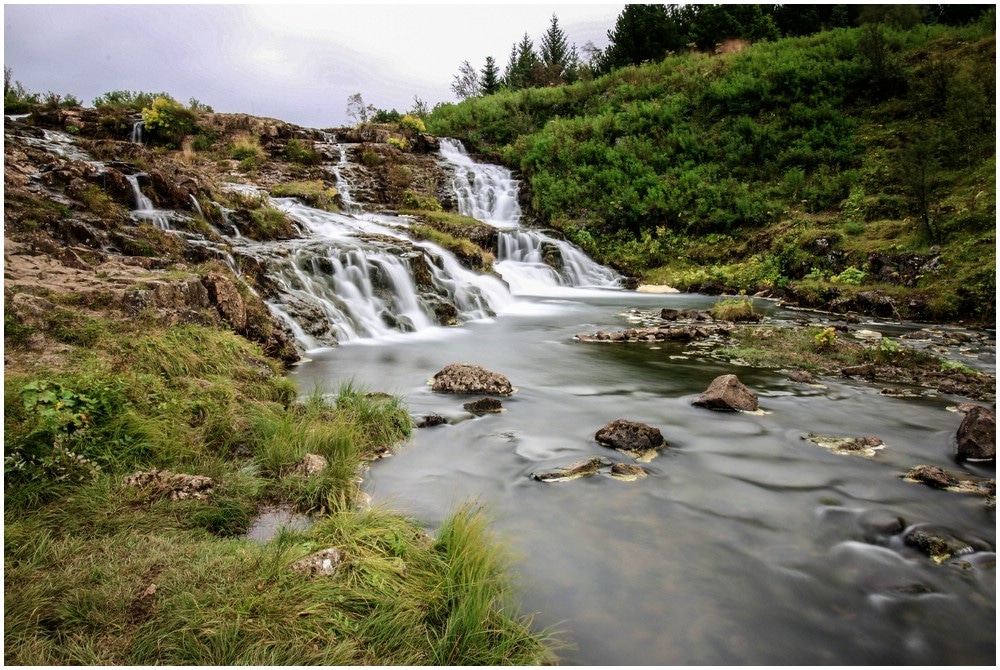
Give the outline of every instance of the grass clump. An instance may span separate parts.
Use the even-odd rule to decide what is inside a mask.
[[[87,347],[71,343],[64,365],[23,365],[5,375],[4,662],[13,665],[284,665],[537,664],[547,659],[544,641],[511,607],[506,557],[492,542],[480,513],[465,507],[432,539],[410,520],[382,509],[357,512],[358,476],[363,464],[405,438],[412,429],[409,414],[397,398],[367,391],[351,381],[331,394],[319,388],[304,396],[257,347],[230,332],[194,325],[161,327],[147,322],[140,333],[127,323],[108,323]],[[174,499],[160,491],[122,486],[127,474],[161,470],[209,477],[213,485],[202,498]],[[257,511],[276,504],[317,515],[310,531],[283,531],[267,543],[257,543],[243,537]],[[344,559],[333,575],[304,576],[289,568],[296,560],[333,546]],[[308,475],[295,467],[306,453],[324,456],[327,469]]]
[[[282,183],[275,185],[270,192],[276,197],[291,197],[298,198],[311,207],[333,212],[339,211],[337,204],[338,193],[336,188],[326,186],[319,180]]]
[[[754,309],[753,300],[744,296],[730,298],[722,300],[716,303],[709,311],[713,318],[720,321],[739,322],[759,322],[760,316]]]

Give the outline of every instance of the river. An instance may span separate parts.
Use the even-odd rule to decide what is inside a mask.
[[[904,398],[882,395],[878,386],[841,378],[821,378],[815,386],[790,382],[785,371],[746,368],[709,357],[704,349],[676,344],[579,342],[573,335],[633,326],[633,310],[709,308],[717,299],[687,294],[660,295],[532,281],[532,273],[504,274],[515,295],[496,316],[471,320],[458,327],[430,327],[411,333],[356,338],[334,347],[313,349],[291,375],[305,391],[318,385],[333,391],[345,380],[402,397],[414,418],[439,413],[449,423],[420,429],[390,457],[372,464],[363,483],[372,498],[433,528],[465,501],[477,501],[485,507],[502,542],[515,552],[521,611],[536,613],[537,627],[559,631],[561,663],[590,665],[909,664],[995,664],[995,511],[981,497],[936,490],[902,480],[901,475],[916,464],[958,469],[950,454],[962,416],[953,410],[961,398],[942,395]],[[660,428],[669,446],[644,466],[650,476],[629,483],[603,475],[550,484],[528,476],[595,456],[631,463],[630,457],[596,444],[595,431],[616,418],[641,422]],[[428,380],[450,362],[476,364],[506,375],[517,389],[499,414],[473,416],[461,406],[476,397],[432,393]],[[760,397],[761,413],[718,413],[691,405],[717,375],[733,372]],[[970,545],[970,553],[939,564],[902,542],[906,530],[923,523],[944,528]],[[880,437],[887,446],[873,458],[833,453],[801,438],[806,433]],[[773,323],[803,315],[756,301]],[[917,326],[872,322],[858,326],[897,333]],[[993,464],[963,466],[971,473],[994,478]],[[992,371],[995,361],[988,353],[971,363]]]

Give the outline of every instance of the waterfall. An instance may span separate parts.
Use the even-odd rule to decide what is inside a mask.
[[[162,230],[170,230],[169,217],[163,212],[154,208],[152,202],[141,191],[138,180],[138,175],[134,175],[126,175],[126,177],[132,187],[136,202],[136,209],[132,211],[133,217],[148,221],[152,223]]]
[[[134,123],[132,128],[131,137],[131,143],[142,143],[142,132],[144,128],[144,122],[141,120]]]
[[[334,175],[337,190],[341,197],[341,203],[345,211],[349,213],[355,213],[360,210],[352,199],[350,193],[350,186],[346,179],[342,174],[342,170],[348,163],[346,147],[342,144],[336,144],[339,155],[339,162],[329,168]]]
[[[510,228],[519,226],[521,211],[518,201],[518,186],[510,171],[500,166],[476,163],[468,154],[460,141],[450,138],[440,138],[440,152],[443,158],[455,168],[452,183],[458,202],[460,213],[501,228]]]
[[[440,138],[441,155],[453,168],[454,176],[452,182],[461,214],[472,217],[498,228],[497,268],[515,295],[546,295],[562,287],[614,289],[620,288],[621,276],[613,270],[596,263],[575,245],[542,232],[521,227],[518,200],[518,184],[510,171],[499,166],[475,163],[458,140],[448,138]]]

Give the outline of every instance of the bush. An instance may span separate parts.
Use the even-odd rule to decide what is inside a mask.
[[[153,140],[170,148],[180,147],[185,137],[198,131],[197,114],[169,97],[157,97],[149,107],[143,108],[142,115],[145,131]]]
[[[289,161],[303,165],[318,165],[321,161],[321,157],[312,146],[298,139],[293,139],[288,142],[285,151],[285,156]]]
[[[418,117],[409,114],[405,114],[399,121],[399,125],[402,131],[409,137],[411,137],[417,134],[426,133],[426,127],[424,121]]]

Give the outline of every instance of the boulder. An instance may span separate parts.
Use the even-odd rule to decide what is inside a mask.
[[[312,554],[291,564],[289,568],[291,571],[304,576],[329,576],[335,573],[338,567],[343,561],[343,555],[341,551],[336,548],[327,548]]]
[[[478,400],[463,404],[463,408],[472,413],[478,415],[489,413],[499,413],[502,409],[502,405],[500,401],[494,398],[482,398]]]
[[[706,391],[693,401],[694,405],[722,411],[754,411],[758,409],[758,400],[756,395],[748,390],[734,374],[726,374],[715,378]]]
[[[873,436],[851,437],[844,437],[807,433],[801,438],[824,448],[840,454],[850,454],[866,456],[870,458],[875,456],[878,451],[885,448],[885,444],[880,438]]]
[[[995,480],[964,473],[949,472],[937,466],[925,465],[919,465],[912,468],[903,475],[904,480],[915,483],[921,483],[934,488],[961,493],[967,493],[991,496],[995,496],[996,485]]]
[[[957,432],[956,455],[957,460],[995,460],[995,410],[980,406],[975,406],[967,412]]]
[[[950,530],[930,524],[919,524],[908,529],[903,538],[905,545],[916,549],[930,558],[936,563],[940,563],[954,556],[974,553],[977,549],[964,540],[955,536]]]
[[[611,475],[613,478],[625,481],[633,481],[647,476],[646,470],[640,466],[626,463],[615,463],[611,469]]]
[[[209,272],[203,277],[202,282],[207,290],[211,302],[217,309],[221,317],[227,321],[237,332],[241,331],[247,326],[247,316],[246,305],[234,282],[227,277],[217,272]]]
[[[432,390],[436,392],[449,393],[462,393],[466,394],[477,393],[506,396],[512,394],[514,390],[509,380],[503,375],[476,365],[464,364],[450,364],[432,377]]]
[[[603,446],[621,450],[630,453],[645,453],[665,445],[665,441],[659,429],[642,423],[619,419],[609,423],[597,431],[595,435],[596,441]]]
[[[195,499],[204,499],[210,492],[215,482],[206,476],[175,473],[168,470],[155,469],[150,471],[138,472],[128,476],[122,482],[122,486],[144,490],[150,499],[155,499],[164,497],[172,500]]]
[[[446,424],[447,420],[445,417],[435,413],[432,413],[421,418],[416,424],[418,428],[423,428]]]
[[[599,457],[595,457],[589,459],[578,461],[567,466],[551,471],[530,474],[531,478],[538,481],[549,482],[568,481],[591,475],[598,473],[601,468],[611,465],[611,461],[605,458]]]

